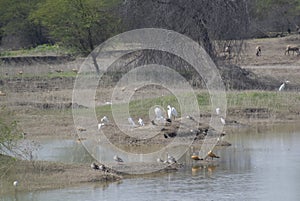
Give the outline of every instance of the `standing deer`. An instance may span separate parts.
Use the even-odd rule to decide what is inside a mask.
[[[257,46],[256,49],[256,56],[261,56],[261,46]]]
[[[228,46],[226,46],[224,50],[225,54],[227,54],[226,57],[227,59],[230,58],[231,54],[232,48],[229,44]]]
[[[285,55],[288,54],[289,56],[289,52],[292,51],[293,51],[293,56],[295,52],[298,54],[300,53],[299,51],[299,47],[288,45],[285,51]]]

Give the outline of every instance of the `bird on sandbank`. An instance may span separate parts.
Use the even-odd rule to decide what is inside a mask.
[[[278,90],[279,91],[283,91],[287,83],[291,82],[287,80],[283,82],[280,86]]]
[[[98,126],[98,130],[99,130],[106,124],[104,123],[99,123]]]
[[[102,117],[100,121],[104,123],[109,123],[109,120],[107,116],[104,116],[103,119]]]
[[[167,155],[167,163],[172,164],[177,163],[176,159],[172,156],[171,155],[170,156],[168,152]]]
[[[219,107],[217,108],[216,109],[216,114],[219,115],[221,114],[221,111]]]
[[[222,117],[221,116],[220,120],[223,125],[227,124],[226,123],[225,119]]]
[[[118,156],[116,154],[113,158],[116,162],[121,163],[125,162]]]
[[[94,162],[91,164],[91,168],[95,170],[99,170],[99,166],[95,163]]]
[[[13,182],[13,186],[16,187],[18,186],[18,181],[17,180]]]
[[[142,119],[140,117],[138,121],[138,124],[139,122],[140,126],[144,126],[145,125]]]
[[[176,118],[178,114],[176,109],[175,108],[170,106],[169,104],[167,107],[168,108],[167,112],[168,114],[168,118],[171,119],[173,118],[174,120]]]

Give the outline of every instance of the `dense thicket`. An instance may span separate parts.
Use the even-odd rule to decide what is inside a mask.
[[[270,31],[279,31],[296,30],[299,25],[300,7],[300,0],[217,0],[213,1],[209,0],[0,0],[0,40],[3,44],[8,41],[18,43],[20,48],[31,47],[47,43],[59,43],[65,46],[71,47],[82,53],[87,54],[96,46],[111,36],[123,31],[137,28],[148,27],[156,27],[170,29],[177,31],[190,37],[202,44],[211,55],[214,55],[215,47],[211,42],[216,39],[239,39]]]

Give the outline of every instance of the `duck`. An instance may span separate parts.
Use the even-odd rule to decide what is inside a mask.
[[[191,157],[191,159],[198,161],[199,160],[203,160],[203,158],[201,158],[197,155],[196,155],[194,152]]]
[[[206,158],[209,157],[211,157],[212,161],[213,159],[214,158],[221,158],[212,152],[212,151],[213,150],[209,151]]]
[[[196,160],[194,161],[202,160],[204,159],[198,156],[200,155],[197,155],[194,151],[194,147],[192,146],[191,148],[193,152],[192,156],[191,154],[191,159]]]

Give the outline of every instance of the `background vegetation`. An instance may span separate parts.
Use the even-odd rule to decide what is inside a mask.
[[[1,107],[0,110],[0,155],[3,154],[9,154],[11,150],[15,149],[17,147],[16,145],[16,141],[21,138],[21,135],[17,128],[17,124],[16,121],[11,120],[8,118],[7,117],[12,115],[5,109],[5,107]]]
[[[212,40],[226,39],[237,40],[248,37],[263,36],[267,36],[268,31],[296,31],[300,23],[299,12],[300,4],[300,0],[253,0],[235,1],[227,0],[221,1],[197,0],[128,0],[124,1],[120,0],[32,0],[28,1],[20,0],[0,0],[0,41],[2,41],[1,48],[8,49],[30,48],[45,44],[51,45],[58,44],[75,50],[76,53],[87,54],[97,46],[108,38],[123,31],[137,28],[150,27],[155,27],[171,29],[183,34],[187,35],[202,44],[210,55],[214,56],[215,51],[220,45],[222,49],[224,44],[213,44]]]

